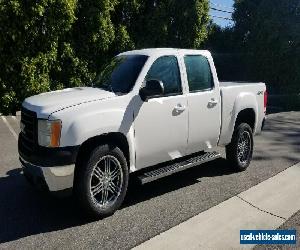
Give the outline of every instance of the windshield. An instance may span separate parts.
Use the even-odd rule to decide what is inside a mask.
[[[141,70],[143,67],[148,57],[144,55],[125,55],[123,56],[118,56],[114,58],[104,67],[103,67],[102,71],[98,73],[96,77],[92,83],[94,87],[98,87],[112,92],[119,93],[128,93],[133,87]]]

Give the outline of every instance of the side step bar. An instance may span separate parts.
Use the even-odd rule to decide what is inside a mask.
[[[215,159],[220,158],[221,155],[217,152],[208,152],[200,155],[199,154],[190,158],[184,160],[180,162],[172,163],[163,166],[154,170],[149,171],[144,173],[139,176],[138,175],[138,179],[142,185],[153,181],[173,174],[201,164],[211,161]]]

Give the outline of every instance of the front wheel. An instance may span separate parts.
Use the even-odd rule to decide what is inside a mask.
[[[75,183],[75,193],[82,207],[86,210],[88,214],[95,218],[101,218],[113,214],[121,205],[126,194],[128,184],[129,174],[126,158],[121,150],[117,147],[109,145],[102,145],[94,149],[86,163],[83,163],[79,170]]]
[[[253,150],[253,135],[251,127],[248,124],[244,123],[240,123],[242,124],[238,125],[233,134],[232,139],[230,144],[226,146],[226,157],[229,162],[233,167],[239,171],[243,171],[247,169],[250,164],[252,158]]]

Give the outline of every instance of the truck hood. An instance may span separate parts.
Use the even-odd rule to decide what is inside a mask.
[[[22,105],[27,109],[31,110],[36,112],[39,118],[47,118],[51,114],[57,111],[77,105],[89,102],[110,98],[116,96],[114,93],[97,88],[87,87],[77,87],[75,88],[71,88],[60,90],[44,93],[30,97],[25,99]]]

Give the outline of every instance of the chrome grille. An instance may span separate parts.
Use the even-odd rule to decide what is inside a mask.
[[[19,146],[22,153],[23,154],[27,156],[30,156],[35,149],[35,148],[37,144],[37,117],[35,112],[26,109],[22,107],[21,112],[21,123],[23,124],[23,128],[21,129]]]

